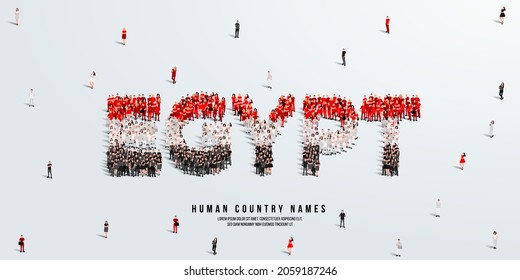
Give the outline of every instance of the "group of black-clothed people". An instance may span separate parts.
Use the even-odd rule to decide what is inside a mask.
[[[160,174],[162,166],[162,159],[161,152],[156,149],[150,147],[142,148],[127,147],[123,144],[110,145],[108,152],[107,153],[107,167],[111,176],[119,177],[124,176],[146,176],[155,177]]]

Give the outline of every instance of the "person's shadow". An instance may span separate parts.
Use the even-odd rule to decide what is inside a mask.
[[[120,45],[124,45],[123,42],[119,41],[114,41],[115,43]]]
[[[461,170],[463,169],[459,166],[454,165],[453,168]]]
[[[281,254],[282,253],[289,255],[289,252],[285,250],[281,250]]]
[[[387,33],[386,30],[384,30],[380,29],[379,31],[383,33]]]
[[[493,19],[493,22],[495,22],[499,24],[501,24],[501,21],[499,20]]]
[[[16,22],[8,21],[9,24],[16,25]]]

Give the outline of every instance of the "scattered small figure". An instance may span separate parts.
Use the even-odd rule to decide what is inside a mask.
[[[33,89],[30,89],[29,96],[29,107],[34,107],[34,93]]]
[[[122,41],[123,45],[126,45],[127,31],[123,26],[122,33]]]
[[[213,255],[215,255],[218,253],[216,252],[217,246],[217,237],[215,237],[212,242],[212,247]]]
[[[463,152],[461,155],[459,163],[460,165],[461,170],[464,170],[464,166],[466,161],[465,160],[466,154]]]
[[[47,178],[53,179],[52,178],[52,164],[50,160],[47,165]]]
[[[239,38],[240,24],[238,19],[235,24],[235,34],[234,38]]]
[[[493,231],[492,240],[493,238],[493,249],[497,249],[497,244],[498,236],[497,231]]]
[[[294,239],[291,237],[288,242],[287,248],[289,256],[290,255],[292,254],[293,244]]]
[[[109,225],[108,221],[105,221],[104,226],[104,237],[106,238],[108,237]]]
[[[345,228],[345,218],[346,214],[345,214],[344,210],[341,210],[341,213],[339,214],[340,220],[340,228],[343,228],[341,227]]]
[[[441,202],[439,198],[436,202],[436,212],[435,217],[440,217],[441,207]]]
[[[503,100],[504,86],[504,82],[502,82],[499,86],[499,95],[501,100]]]
[[[92,71],[91,75],[90,73],[89,85],[91,89],[93,89],[95,81],[96,74],[95,71]]]
[[[342,50],[341,56],[342,58],[342,65],[345,66],[346,66],[346,51],[344,47]]]
[[[272,89],[272,75],[270,71],[268,71],[267,74],[267,87],[270,89]]]
[[[173,222],[173,233],[178,233],[179,220],[176,215],[175,217],[174,215]]]
[[[174,66],[171,71],[171,75],[172,83],[175,84],[176,82],[177,66]]]
[[[403,247],[401,242],[400,239],[398,239],[396,244],[397,250],[396,257],[401,257],[401,255],[402,247]]]
[[[24,247],[24,243],[25,239],[23,235],[24,234],[22,234],[19,239],[18,244],[20,246],[20,250],[19,248],[20,253],[25,252]]]
[[[17,27],[19,24],[20,11],[19,8],[16,8],[15,13],[15,23]]]
[[[505,15],[506,17],[505,13],[506,9],[504,6],[501,8],[500,17],[499,15],[500,21],[500,23],[502,24],[504,23]]]
[[[388,16],[387,15],[385,23],[386,29],[386,33],[388,34],[390,33],[390,29],[389,24],[390,26],[390,20]]]
[[[491,120],[490,124],[489,125],[489,137],[492,138],[494,137],[494,120]]]

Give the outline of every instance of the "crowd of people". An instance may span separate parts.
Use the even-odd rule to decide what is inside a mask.
[[[160,114],[161,98],[160,94],[145,96],[144,94],[132,95],[126,95],[123,97],[118,94],[114,95],[110,95],[107,99],[108,117],[109,120],[117,119],[122,122],[126,118],[134,117],[134,119],[151,120],[160,121]]]
[[[419,95],[412,95],[410,98],[407,94],[404,98],[402,95],[396,95],[392,96],[389,94],[384,97],[375,96],[371,93],[368,98],[364,95],[362,107],[360,108],[361,112],[361,119],[368,121],[381,121],[387,118],[394,118],[400,120],[407,118],[411,121],[417,121],[421,116],[421,105]]]
[[[156,123],[149,118],[148,109],[150,103],[155,108],[160,102],[160,96],[152,96],[147,99],[141,95],[131,97],[127,95],[122,98],[118,95],[112,95],[107,99],[108,107],[108,120],[107,122],[109,147],[107,153],[107,167],[111,176],[119,177],[124,176],[146,176],[155,177],[160,174],[162,166],[162,158],[161,153],[155,146],[158,129]],[[158,120],[159,111],[151,115]]]
[[[170,153],[170,158],[176,167],[182,170],[184,174],[200,176],[218,174],[232,164],[231,157],[231,138],[230,136],[232,123],[221,123],[225,110],[225,98],[220,99],[217,93],[197,93],[183,98],[178,102],[173,105],[169,119],[166,124],[168,146]],[[192,120],[200,118],[214,120],[211,122],[204,122],[202,126],[201,147],[191,147],[187,145],[182,133],[182,128]]]
[[[382,121],[383,132],[384,142],[383,159],[382,166],[382,176],[398,176],[399,160],[400,155],[399,144],[399,120],[395,118],[387,118]]]
[[[333,96],[312,95],[314,96],[306,95],[303,102],[303,106],[304,118],[312,120],[318,118],[323,118],[333,120],[339,120],[342,127],[346,125],[347,121],[356,120],[358,119],[358,114],[350,99],[343,98],[334,94]]]
[[[257,109],[253,107],[253,102],[247,94],[243,96],[240,94],[232,94],[232,108],[234,115],[238,116],[246,129],[246,133],[250,135],[255,147],[255,160],[254,164],[256,172],[259,176],[272,175],[273,161],[273,155],[272,146],[277,136],[281,135],[280,130],[285,124],[288,117],[292,117],[295,110],[295,97],[291,94],[279,97],[276,108],[271,111],[267,120],[259,120]]]

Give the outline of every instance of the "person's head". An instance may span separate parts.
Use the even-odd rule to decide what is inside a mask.
[[[491,124],[494,124],[494,120],[493,121],[492,119]]]
[[[497,235],[497,231],[493,231],[493,235]]]
[[[341,210],[342,214],[344,211],[345,210]]]
[[[343,51],[345,51],[345,48],[343,48]]]
[[[440,201],[440,199],[437,200]]]
[[[16,11],[19,11],[19,8],[16,8]]]
[[[239,23],[239,20],[237,20],[236,23]]]
[[[397,240],[400,241],[400,239]]]

